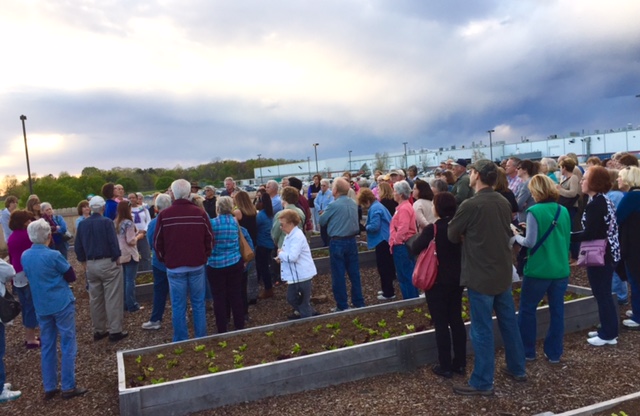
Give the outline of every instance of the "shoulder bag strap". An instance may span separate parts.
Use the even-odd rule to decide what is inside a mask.
[[[557,224],[558,219],[561,211],[561,207],[558,203],[557,210],[554,219],[551,224],[550,226],[540,240],[531,248],[529,252],[529,256],[532,256],[540,247],[548,237],[553,230]]]

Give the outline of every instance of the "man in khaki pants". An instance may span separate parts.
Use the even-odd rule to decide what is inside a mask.
[[[90,298],[90,311],[94,334],[94,341],[98,341],[108,336],[111,342],[116,342],[128,336],[122,329],[124,303],[124,285],[122,269],[118,261],[121,254],[118,243],[114,225],[110,219],[103,216],[105,201],[101,196],[95,196],[89,202],[92,215],[79,223],[75,241],[75,251],[78,261],[86,264],[86,272]]]

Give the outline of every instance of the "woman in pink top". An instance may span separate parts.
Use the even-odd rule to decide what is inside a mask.
[[[398,203],[390,225],[390,238],[389,243],[391,252],[393,255],[397,276],[402,294],[404,299],[417,298],[419,295],[418,290],[412,285],[412,277],[415,261],[410,254],[405,242],[417,232],[415,213],[409,199],[412,192],[410,185],[405,181],[399,181],[394,184],[394,199]]]

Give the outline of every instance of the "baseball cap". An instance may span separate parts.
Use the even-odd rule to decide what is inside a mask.
[[[98,196],[95,196],[91,198],[89,202],[89,206],[92,208],[100,208],[105,206],[105,201],[102,197]]]
[[[465,159],[460,158],[455,161],[456,162],[451,162],[452,165],[457,165],[465,167],[467,167],[468,163]]]
[[[497,167],[494,162],[491,161],[487,159],[481,159],[468,166],[469,169],[473,169],[480,173],[485,174],[497,170]]]

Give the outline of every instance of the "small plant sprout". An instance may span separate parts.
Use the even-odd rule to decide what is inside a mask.
[[[208,367],[208,371],[211,373],[216,373],[220,371],[218,366],[214,365],[213,363],[209,363]]]
[[[226,348],[227,346],[227,342],[225,341],[221,341],[218,343],[218,347],[219,346],[222,348]]]
[[[175,349],[174,349],[173,353],[176,355],[180,355],[184,353],[184,349],[183,349],[179,347]]]
[[[164,378],[160,378],[156,379],[152,378],[151,381],[152,384],[157,384],[164,383],[166,380]]]
[[[352,322],[356,327],[360,327],[361,325],[360,320],[359,322],[359,318],[356,317],[356,318],[352,320]]]
[[[391,335],[389,331],[385,331],[382,335],[383,339],[387,339],[391,337]]]
[[[313,330],[314,333],[318,333],[322,328],[324,326],[320,325],[318,325],[314,327]]]
[[[431,320],[432,318],[432,316],[428,313],[426,313],[424,314],[427,319]]]
[[[377,335],[378,333],[378,331],[370,328],[370,329],[367,330],[369,335],[372,336]]]
[[[465,313],[464,310],[461,314],[462,319],[464,320],[468,319],[468,315],[466,311]]]
[[[146,378],[142,375],[141,375],[137,377],[137,378],[138,381],[142,381]]]
[[[158,359],[162,359],[166,356],[164,354],[160,353],[161,354],[157,354],[157,357]]]
[[[138,355],[135,360],[136,363],[139,364],[140,364],[142,360],[142,356],[140,355]]]
[[[268,331],[264,333],[266,334],[265,335],[268,337],[272,337],[274,335],[274,331]]]
[[[244,366],[243,363],[244,357],[240,354],[235,354],[234,357],[234,368],[241,368]]]
[[[397,313],[397,317],[398,319],[402,319],[404,315],[404,310],[399,310]]]
[[[178,362],[178,360],[176,359],[171,359],[173,360],[168,360],[166,363],[166,367],[167,369],[171,369],[173,367],[177,366]]]
[[[340,326],[339,323],[332,323],[334,324],[329,323],[331,324],[326,324],[326,328],[329,329],[339,329]]]
[[[411,324],[407,324],[406,327],[410,332],[415,332],[415,325]]]
[[[386,321],[383,319],[379,321],[378,321],[377,325],[381,328],[385,328],[387,325]]]
[[[206,353],[207,357],[211,359],[215,359],[216,355],[216,354],[214,350],[210,350],[210,351]]]
[[[294,354],[299,353],[301,350],[301,346],[297,343],[295,343],[292,349],[291,353]]]
[[[244,352],[247,348],[247,344],[246,343],[238,347],[238,349],[240,352]]]
[[[347,339],[344,341],[344,345],[347,347],[353,346],[356,343],[351,339]]]
[[[413,311],[419,314],[422,313],[422,309],[419,307],[415,307]]]
[[[194,347],[194,351],[198,352],[205,351],[203,350],[207,347],[203,344],[199,344],[201,345],[196,344]]]

